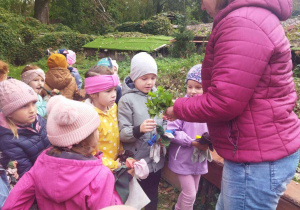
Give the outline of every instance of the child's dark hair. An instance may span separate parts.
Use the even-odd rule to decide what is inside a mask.
[[[113,69],[108,67],[109,66],[94,66],[90,68],[85,74],[85,78],[91,77],[99,75],[113,75],[114,73]]]
[[[37,66],[32,64],[28,64],[30,65],[25,66],[21,73],[22,74],[30,70],[39,69],[41,68]]]

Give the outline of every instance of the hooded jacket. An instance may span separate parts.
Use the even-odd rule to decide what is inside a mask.
[[[17,166],[18,174],[22,177],[25,172],[29,171],[34,164],[39,154],[45,149],[50,146],[50,143],[47,136],[46,127],[46,120],[38,115],[36,121],[32,125],[32,127],[18,127],[17,132],[18,130],[19,139],[15,138],[11,130],[6,124],[5,118],[2,112],[0,114],[0,148],[2,155],[1,163],[5,169],[9,162],[16,160],[17,162]]]
[[[37,200],[38,208],[42,210],[78,210],[84,210],[89,209],[94,210],[98,210],[108,206],[122,204],[121,200],[114,188],[115,179],[111,171],[106,167],[102,165],[101,156],[95,160],[83,160],[67,159],[50,156],[45,153],[48,151],[44,151],[38,158],[35,164],[29,172],[24,175],[10,193],[2,209],[29,209],[33,203],[35,199]]]
[[[75,96],[75,98],[79,96],[79,92],[75,79],[67,68],[57,67],[56,67],[49,69],[49,70],[46,74],[45,84],[44,86],[47,90],[51,91],[53,89],[58,89],[62,95],[69,99],[73,99]],[[44,91],[43,94],[45,95]]]
[[[292,77],[292,66],[290,44],[280,23],[290,17],[292,10],[292,0],[231,0],[228,6],[219,12],[215,18],[212,32],[207,46],[202,68],[202,75],[204,94],[198,97],[177,99],[174,105],[174,112],[177,117],[184,120],[194,122],[207,122],[214,147],[221,157],[236,162],[258,162],[278,160],[297,151],[300,146],[300,122],[293,110],[297,98]]]
[[[132,151],[134,154],[133,158],[139,160],[144,158],[147,163],[149,168],[149,172],[155,172],[161,169],[164,165],[164,157],[165,156],[161,155],[160,160],[157,164],[150,159],[150,147],[147,142],[153,136],[154,132],[148,132],[137,137],[134,133],[134,127],[138,128],[145,120],[150,118],[146,104],[147,99],[148,95],[135,88],[133,81],[128,77],[123,81],[122,92],[122,96],[118,104],[118,117],[120,136],[120,140],[122,143],[124,149]],[[159,122],[155,122],[162,125],[163,122]]]

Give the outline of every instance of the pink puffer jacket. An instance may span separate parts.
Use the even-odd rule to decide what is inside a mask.
[[[205,58],[203,62],[202,76],[204,92],[202,96],[190,98],[181,98],[175,101],[174,112],[177,117],[186,121],[199,122],[207,122],[210,134],[215,148],[219,155],[228,160],[239,162],[254,162],[273,161],[287,156],[297,151],[300,146],[300,122],[293,110],[297,98],[292,77],[292,69],[291,54],[289,42],[279,20],[286,20],[292,12],[292,0],[232,0],[230,4],[217,15],[214,21],[214,27],[207,46]]]

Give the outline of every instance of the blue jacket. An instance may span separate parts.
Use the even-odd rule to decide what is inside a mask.
[[[12,131],[6,126],[5,119],[3,114],[1,111],[0,116],[0,151],[2,152],[2,156],[1,163],[5,169],[11,160],[16,160],[18,164],[17,165],[18,175],[19,173],[20,177],[32,167],[38,156],[43,150],[50,146],[50,143],[47,136],[46,127],[46,120],[38,115],[38,119],[32,125],[32,127],[23,127],[25,128],[18,127],[18,131],[19,139],[14,138]]]

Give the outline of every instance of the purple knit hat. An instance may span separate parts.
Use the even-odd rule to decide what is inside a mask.
[[[51,97],[47,105],[47,111],[48,115],[47,124],[47,135],[49,140],[52,145],[60,147],[68,147],[77,144],[86,138],[96,130],[100,124],[100,119],[97,113],[94,108],[87,104],[80,102],[68,99],[61,95],[52,97]]]
[[[202,68],[202,64],[198,64],[194,66],[193,66],[189,71],[186,78],[186,83],[189,80],[193,80],[201,84],[202,84],[201,73]]]
[[[0,83],[0,108],[5,116],[9,115],[20,108],[29,103],[38,101],[38,96],[31,87],[26,84],[25,83],[15,79],[9,79],[1,82]]]

